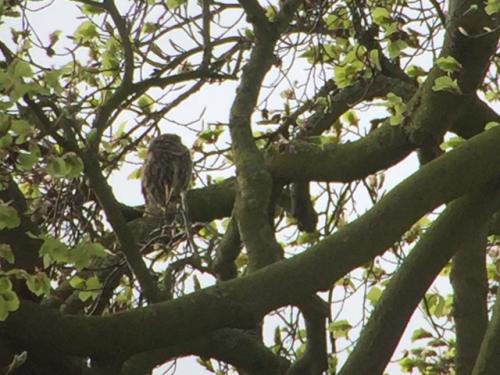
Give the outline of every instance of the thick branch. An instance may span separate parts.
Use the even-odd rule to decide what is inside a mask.
[[[145,373],[149,373],[154,367],[173,359],[189,355],[212,358],[228,363],[253,375],[278,375],[283,374],[289,365],[286,360],[277,356],[271,351],[254,336],[242,332],[234,329],[222,329],[208,335],[181,344],[171,348],[164,348],[141,354],[133,357],[124,363],[121,374],[124,375],[133,375]]]
[[[496,375],[500,366],[500,288],[498,288],[493,314],[484,338],[473,370],[471,375]]]
[[[484,250],[489,219],[500,203],[499,183],[487,186],[452,203],[425,234],[405,260],[400,270],[392,279],[375,308],[357,343],[356,347],[341,370],[339,375],[374,374],[382,374],[398,343],[411,316],[435,278],[457,250],[461,253],[475,253],[479,250]],[[448,236],[452,231],[454,236]]]
[[[487,228],[477,222],[470,225],[483,229],[482,241],[478,241],[477,246],[469,249],[460,247],[453,260],[451,273],[450,277],[454,292],[453,314],[456,328],[456,349],[455,370],[457,375],[470,375],[488,324],[487,298],[488,292],[488,281],[486,271],[486,244]],[[464,211],[463,215],[468,216]]]

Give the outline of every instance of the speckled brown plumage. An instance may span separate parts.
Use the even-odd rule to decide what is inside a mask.
[[[149,146],[144,166],[142,178],[142,192],[145,199],[147,212],[152,213],[156,213],[166,209],[169,203],[178,201],[181,193],[187,190],[191,179],[192,169],[192,162],[189,149],[182,144],[180,137],[174,134],[162,134],[152,140]]]

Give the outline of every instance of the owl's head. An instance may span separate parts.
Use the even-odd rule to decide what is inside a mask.
[[[149,151],[158,150],[174,150],[180,146],[182,146],[182,142],[180,137],[175,134],[165,133],[167,134],[162,134],[158,136],[152,140],[149,146]]]

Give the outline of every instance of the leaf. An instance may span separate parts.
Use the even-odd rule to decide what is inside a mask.
[[[387,101],[387,106],[391,113],[391,116],[388,123],[392,126],[396,126],[402,123],[405,117],[406,105],[402,98],[391,92],[386,95]]]
[[[54,157],[52,158],[51,158],[46,168],[46,172],[51,176],[57,178],[61,178],[65,177],[70,171],[72,167],[68,166],[62,157]]]
[[[44,76],[44,81],[48,87],[52,88],[55,92],[59,94],[62,93],[63,89],[60,83],[60,78],[62,74],[62,70],[53,70],[46,72]]]
[[[466,141],[464,138],[457,136],[453,137],[452,137],[446,141],[442,143],[441,143],[439,147],[444,151],[455,148]]]
[[[500,0],[488,0],[486,4],[485,10],[486,14],[490,15],[490,16],[496,13],[500,12]]]
[[[73,152],[69,152],[64,155],[63,158],[65,162],[67,167],[69,167],[69,171],[67,172],[66,177],[71,178],[75,178],[79,176],[80,176],[83,171],[84,167],[82,160]]]
[[[13,137],[9,134],[4,135],[6,136],[0,137],[0,149],[5,149],[12,145],[13,141]]]
[[[343,337],[347,338],[349,332],[352,327],[348,321],[346,320],[340,320],[332,323],[328,326],[328,330],[333,333],[333,334],[335,338],[339,338]]]
[[[75,289],[84,289],[86,284],[86,280],[78,276],[74,276],[69,282],[70,286],[74,288]]]
[[[452,73],[457,71],[461,69],[462,65],[452,56],[447,56],[445,57],[440,57],[436,62],[436,63],[440,69],[448,73]]]
[[[33,145],[31,152],[20,152],[17,160],[17,164],[20,168],[22,170],[27,171],[32,170],[34,165],[38,162],[40,156],[40,152],[39,148],[35,145],[34,147]]]
[[[498,122],[493,121],[489,122],[485,125],[484,130],[488,130],[493,128],[496,127],[500,126],[500,123]]]
[[[431,338],[432,336],[433,335],[424,329],[420,328],[414,331],[411,338],[411,341],[414,342],[417,340],[427,338]]]
[[[372,10],[372,17],[374,22],[379,25],[382,26],[391,22],[392,20],[390,13],[386,8],[378,7],[377,7]]]
[[[102,288],[102,285],[98,278],[95,276],[94,276],[86,280],[86,288],[90,290],[97,290]]]
[[[37,296],[48,295],[50,292],[51,287],[50,286],[50,280],[45,272],[39,272],[34,275],[29,275],[26,280],[26,284],[28,288],[31,292]]]
[[[367,296],[368,300],[370,301],[372,305],[376,305],[376,304],[381,296],[382,294],[382,290],[379,288],[374,286],[368,291]]]
[[[427,303],[429,314],[436,317],[442,317],[446,315],[445,302],[444,298],[441,295],[437,294],[432,294],[427,296]]]
[[[432,88],[433,91],[443,91],[452,93],[457,94],[462,94],[462,92],[458,84],[457,80],[454,80],[450,77],[446,75],[447,76],[442,76],[437,78],[434,82],[434,84]]]
[[[0,258],[1,258],[5,259],[8,263],[13,264],[15,261],[15,257],[13,252],[12,249],[9,244],[0,244]]]
[[[14,77],[18,78],[25,77],[31,77],[33,76],[33,72],[30,65],[26,62],[21,60],[16,60],[15,63],[13,73]]]
[[[137,102],[138,105],[144,113],[151,113],[154,107],[155,102],[153,98],[146,94],[140,97]]]
[[[12,283],[8,277],[0,277],[0,294],[2,294],[11,290],[12,290]]]
[[[3,295],[0,294],[0,321],[5,321],[7,318],[9,314],[9,313],[6,301],[4,300]]]
[[[23,120],[16,119],[12,121],[11,128],[15,135],[25,138],[30,135],[34,132],[34,127],[31,126],[27,121]]]
[[[55,238],[49,237],[45,237],[43,243],[40,248],[39,253],[40,256],[43,257],[43,262],[46,269],[49,266],[53,263],[63,264],[67,263],[69,255],[68,254],[69,250],[67,246],[59,240]]]
[[[93,6],[89,4],[84,4],[82,8],[83,13],[90,16],[97,15],[104,13],[106,11],[102,8]]]
[[[346,121],[349,125],[357,128],[359,125],[359,119],[357,116],[355,111],[349,110],[351,111],[347,111],[343,116],[342,114],[342,119]]]
[[[414,65],[410,65],[406,70],[406,72],[410,77],[415,78],[426,75],[427,73],[424,69],[418,66]]]
[[[408,47],[408,45],[405,41],[401,40],[395,40],[397,41],[393,41],[389,42],[388,47],[389,58],[395,58],[400,56],[402,51],[403,50]]]
[[[167,8],[170,8],[168,9],[173,10],[177,8],[186,3],[187,3],[187,0],[167,0]]]
[[[94,24],[93,23],[89,21],[85,21],[78,27],[74,34],[74,37],[77,43],[84,43],[88,42],[97,37],[98,37],[98,33],[96,28]]]
[[[265,14],[268,19],[270,22],[274,22],[276,20],[277,16],[277,11],[275,7],[271,5],[272,6],[267,7],[266,10]]]
[[[382,71],[382,67],[380,62],[380,58],[379,51],[375,49],[374,49],[369,52],[369,59],[372,64],[378,71]]]
[[[2,296],[4,300],[8,311],[10,312],[15,311],[19,308],[20,304],[19,298],[18,298],[17,294],[13,290],[9,290],[9,291],[4,292],[3,291]]]
[[[83,241],[68,253],[68,262],[73,263],[77,269],[77,270],[81,270],[86,267],[89,266],[93,258],[98,257],[106,257],[106,252],[104,248],[101,244],[88,241]]]
[[[17,212],[14,208],[9,206],[5,204],[0,204],[0,230],[5,229],[10,229],[18,227],[20,224],[20,218]]]

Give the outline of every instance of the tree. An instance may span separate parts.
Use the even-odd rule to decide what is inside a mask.
[[[500,31],[499,1],[451,0],[447,10],[437,1],[261,1],[220,2],[209,0],[67,1],[78,13],[69,30],[42,31],[35,18],[54,19],[62,2],[0,1],[2,29],[0,72],[0,262],[0,366],[6,374],[146,374],[156,366],[192,354],[208,372],[258,374],[383,374],[414,311],[420,306],[433,325],[415,328],[405,356],[398,358],[401,371],[431,374],[496,374],[500,365],[500,306],[495,297],[499,277],[498,260],[500,190],[500,118],[491,106],[499,99],[497,43]],[[120,203],[112,189],[109,176],[128,165],[137,165],[130,178],[139,178],[141,161],[152,136],[177,131],[195,138],[192,149],[196,178],[187,194],[186,208],[173,201],[164,215],[143,215],[143,208]],[[215,123],[204,124],[202,108],[194,107],[192,98],[222,86],[231,105],[229,113],[221,112]],[[419,155],[420,169],[385,193],[383,184],[385,172],[409,155]],[[262,340],[262,320],[271,313],[283,320],[274,323],[274,343]],[[341,307],[350,305],[364,317],[357,323],[341,318]],[[452,288],[448,291],[429,289],[434,281],[449,277]],[[370,208],[363,212],[362,193],[370,199]],[[187,231],[180,214],[184,210],[192,229]],[[201,119],[189,123],[187,118],[198,113]],[[353,303],[361,292],[363,305]]]

